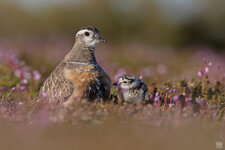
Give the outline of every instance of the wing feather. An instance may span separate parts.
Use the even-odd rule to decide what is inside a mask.
[[[73,84],[64,77],[63,70],[66,64],[62,62],[61,62],[49,76],[44,83],[40,90],[39,95],[39,97],[41,93],[46,92],[48,97],[49,102],[60,102],[60,103],[68,98],[72,93],[74,88],[73,89]]]

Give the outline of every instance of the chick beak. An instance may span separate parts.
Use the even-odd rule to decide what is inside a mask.
[[[117,82],[116,82],[111,85],[116,86],[118,85]]]

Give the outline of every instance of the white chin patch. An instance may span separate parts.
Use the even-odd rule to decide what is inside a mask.
[[[79,31],[78,31],[76,35],[76,37],[79,35],[83,35],[83,40],[88,47],[96,47],[99,42],[99,41],[95,39],[93,35],[95,34],[91,31],[86,29],[84,29]],[[89,36],[85,36],[84,34],[85,32],[89,32],[91,34]]]
[[[125,89],[129,89],[131,87],[128,85],[121,84],[121,86],[120,84],[121,88]]]
[[[95,39],[90,41],[91,40],[88,40],[84,39],[85,43],[88,47],[96,47],[99,42],[96,40]]]

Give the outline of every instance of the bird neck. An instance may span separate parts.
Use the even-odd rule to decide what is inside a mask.
[[[95,55],[95,48],[93,47],[89,47],[85,45],[84,44],[79,42],[75,42],[75,43],[71,51],[65,56],[64,61],[67,62],[73,62],[82,63],[93,64],[97,64],[96,58]]]

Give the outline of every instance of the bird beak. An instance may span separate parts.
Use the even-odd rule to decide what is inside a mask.
[[[103,39],[104,38],[99,37],[99,41],[104,42],[102,43],[107,43],[107,40]]]
[[[94,35],[95,39],[100,40],[98,41],[106,43],[108,41],[106,40],[102,38],[101,38],[99,34],[96,34]]]
[[[118,85],[117,82],[116,82],[111,85],[116,86]]]

